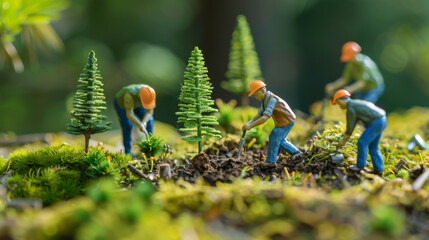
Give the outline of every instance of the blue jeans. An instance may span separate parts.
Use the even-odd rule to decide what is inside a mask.
[[[379,142],[383,131],[386,127],[387,121],[385,116],[369,123],[366,129],[362,134],[357,144],[358,148],[357,162],[357,166],[362,168],[366,166],[367,155],[368,147],[373,165],[375,171],[383,172],[383,159],[381,153],[379,149]]]
[[[382,84],[381,85],[377,87],[366,92],[357,92],[352,95],[352,98],[357,99],[365,100],[374,103],[376,103],[380,97],[381,97],[384,92],[385,88],[385,86],[386,85]]]
[[[125,149],[125,153],[127,154],[131,154],[131,139],[132,123],[127,117],[125,109],[121,108],[118,103],[116,99],[114,101],[114,106],[120,121],[121,129],[122,127],[123,140],[123,144]],[[141,120],[142,120],[147,110],[142,107],[133,110],[135,115]],[[153,120],[154,122],[153,116],[148,122],[146,128],[148,132],[153,133]]]
[[[272,163],[276,163],[276,161],[278,153],[280,147],[286,150],[289,154],[293,155],[299,152],[299,150],[286,138],[288,134],[292,128],[294,124],[294,122],[293,122],[287,126],[283,127],[274,127],[270,135],[269,134],[268,155],[266,161]]]

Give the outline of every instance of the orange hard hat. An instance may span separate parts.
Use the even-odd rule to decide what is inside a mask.
[[[141,102],[144,108],[147,109],[151,109],[155,108],[155,102],[156,94],[154,89],[148,86],[144,86],[146,87],[142,87],[139,94],[140,96]]]
[[[352,59],[353,56],[358,53],[361,52],[361,48],[360,45],[355,42],[354,42],[350,41],[352,42],[347,42],[343,45],[342,50],[342,54],[340,59],[342,62],[346,62]]]
[[[262,88],[266,86],[266,84],[260,80],[257,80],[253,81],[250,85],[250,92],[248,96],[250,97],[251,96],[257,91]]]
[[[351,96],[350,92],[346,91],[348,90],[341,89],[339,90],[334,94],[333,99],[331,99],[331,104],[334,105],[335,105],[337,100],[342,98],[345,97],[349,97]]]

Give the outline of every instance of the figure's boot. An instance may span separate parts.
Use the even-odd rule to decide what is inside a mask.
[[[276,168],[277,164],[276,166],[276,163],[264,162],[265,163],[261,164],[261,168],[263,169],[267,169]]]

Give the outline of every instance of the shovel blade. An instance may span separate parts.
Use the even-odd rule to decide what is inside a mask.
[[[343,154],[332,154],[331,153],[330,158],[333,163],[339,164],[343,162],[344,161],[344,157]]]

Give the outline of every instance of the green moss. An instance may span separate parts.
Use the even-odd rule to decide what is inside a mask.
[[[62,145],[64,146],[48,147],[35,151],[31,151],[20,150],[12,153],[9,160],[12,162],[10,167],[15,174],[7,181],[12,191],[11,198],[35,198],[42,199],[45,206],[64,200],[72,198],[83,193],[86,186],[89,181],[103,177],[111,177],[116,180],[120,179],[119,169],[128,163],[132,158],[119,154],[106,153],[103,149],[91,149],[86,157],[81,148]]]
[[[49,147],[43,148],[37,151],[20,150],[13,152],[10,156],[9,161],[11,161],[11,165],[10,168],[16,173],[21,174],[25,174],[32,170],[47,168],[51,168],[56,166],[60,166],[75,170],[82,171],[86,170],[88,166],[86,162],[82,161],[84,154],[82,148],[67,146],[63,145],[61,146]]]
[[[86,177],[90,179],[97,179],[97,178],[109,176],[115,178],[115,179],[119,179],[119,169],[114,167],[108,160],[106,155],[103,150],[99,149],[95,149],[91,151],[84,157],[84,161],[89,164],[88,168],[85,172]]]
[[[8,161],[5,160],[3,156],[0,156],[0,175],[4,174],[7,169],[9,164],[8,165]]]

